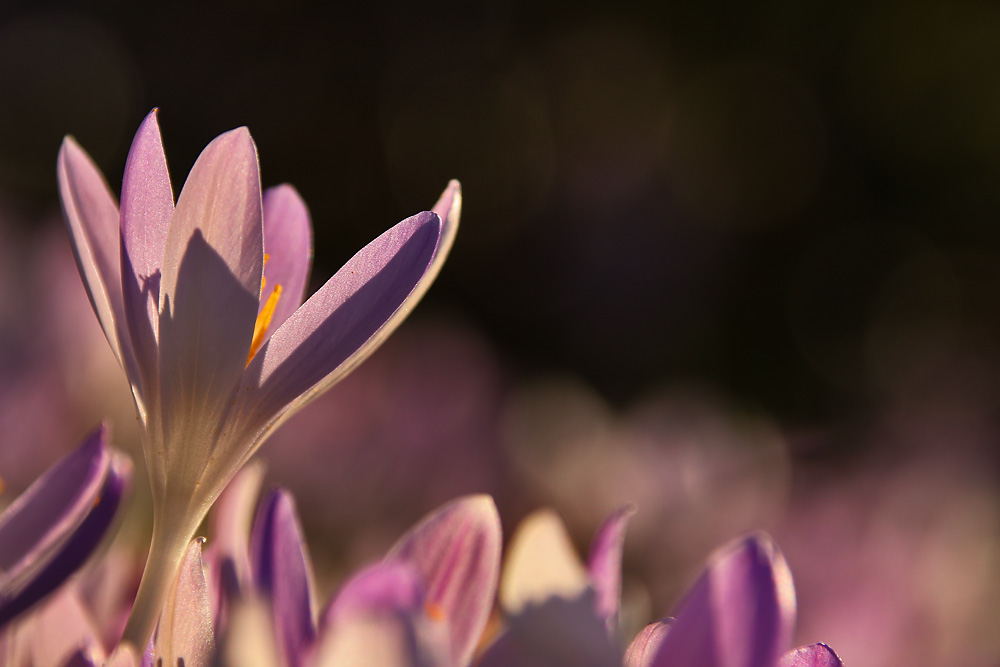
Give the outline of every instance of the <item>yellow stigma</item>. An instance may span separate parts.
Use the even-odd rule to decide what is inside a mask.
[[[254,328],[253,336],[247,360],[248,365],[263,343],[265,334],[273,318],[277,303],[282,293],[282,285],[276,284],[271,293],[257,317]]]

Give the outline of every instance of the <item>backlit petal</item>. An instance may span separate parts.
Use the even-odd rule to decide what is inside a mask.
[[[627,506],[617,511],[603,523],[596,534],[589,553],[587,567],[590,578],[596,593],[596,604],[595,611],[599,618],[603,619],[609,631],[616,634],[621,594],[622,555],[626,528],[629,519],[635,511],[634,506]]]
[[[778,663],[778,667],[842,667],[843,663],[834,651],[823,643],[816,644],[795,649],[785,654]]]
[[[312,256],[312,231],[309,213],[304,201],[293,186],[285,184],[267,189],[263,195],[263,217],[264,251],[267,258],[264,267],[264,288],[261,299],[261,309],[275,286],[280,286],[281,292],[275,311],[263,340],[267,339],[303,302],[307,285]]]
[[[102,175],[87,153],[70,137],[66,137],[60,149],[57,162],[57,172],[61,202],[71,238],[78,267],[92,305],[115,356],[127,371],[131,370],[131,353],[125,320],[121,288],[119,215],[115,199]]]
[[[161,660],[163,665],[177,665],[182,664],[186,667],[210,667],[216,646],[207,586],[201,559],[201,540],[195,540],[190,545],[161,614],[154,641],[154,662]]]
[[[272,416],[293,403],[296,409],[340,379],[377,348],[401,320],[395,315],[409,307],[408,297],[427,270],[438,242],[440,222],[436,214],[425,212],[404,220],[383,234],[359,252],[277,330],[246,368],[243,392],[250,415]]]
[[[168,229],[174,210],[173,194],[160,134],[155,108],[144,120],[134,138],[127,160],[123,179],[121,203],[121,262],[123,298],[132,344],[136,352],[137,364],[143,374],[144,396],[156,382],[155,367],[157,359],[156,346],[161,270]]]
[[[312,602],[313,598],[312,568],[305,547],[292,496],[286,491],[279,489],[270,493],[261,504],[252,530],[250,546],[253,575],[256,587],[270,602],[277,647],[287,665],[297,664],[315,637]]]
[[[469,663],[485,626],[492,607],[498,580],[502,537],[499,514],[490,496],[480,495],[458,499],[429,515],[403,537],[390,552],[387,561],[400,560],[413,565],[422,576],[427,588],[427,605],[439,616],[436,620],[445,624],[449,631],[452,659],[460,665]]]
[[[651,667],[662,643],[670,629],[670,622],[666,620],[661,620],[648,625],[635,637],[626,650],[623,663],[624,667]]]
[[[753,535],[726,546],[713,555],[706,570],[683,601],[652,665],[656,667],[686,667],[690,665],[709,667],[773,667],[790,642],[795,612],[794,593],[787,564],[770,539],[762,535]]]

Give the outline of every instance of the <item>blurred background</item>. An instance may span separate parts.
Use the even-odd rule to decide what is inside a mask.
[[[828,641],[852,666],[1000,664],[995,608],[1000,599],[1000,386],[1000,8],[977,2],[620,2],[342,3],[260,0],[246,3],[1,1],[0,15],[0,473],[10,498],[103,417],[112,420],[118,444],[140,460],[129,393],[86,301],[60,221],[54,161],[62,136],[73,133],[118,190],[130,140],[145,112],[157,106],[176,194],[201,148],[220,132],[246,124],[257,142],[265,186],[291,181],[310,205],[315,229],[314,290],[360,247],[396,221],[432,205],[450,177],[462,180],[465,196],[461,231],[444,272],[409,322],[360,370],[283,428],[263,449],[271,480],[296,492],[315,559],[333,586],[341,572],[377,554],[417,517],[457,494],[484,491],[495,495],[509,533],[529,510],[550,504],[567,520],[582,550],[602,518],[626,501],[638,504],[626,546],[626,617],[635,626],[666,613],[712,548],[751,528],[766,528],[786,551],[800,592],[799,642]],[[146,513],[138,483],[136,516]]]

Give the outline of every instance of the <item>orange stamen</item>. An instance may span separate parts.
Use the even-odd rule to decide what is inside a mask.
[[[446,618],[446,613],[441,605],[428,601],[424,602],[424,609],[426,614],[432,621],[439,622],[443,622]]]
[[[273,318],[277,304],[282,292],[282,286],[279,284],[274,286],[273,290],[258,315],[255,323],[253,335],[247,361],[248,365],[263,343],[265,335]],[[262,290],[264,282],[262,278]]]

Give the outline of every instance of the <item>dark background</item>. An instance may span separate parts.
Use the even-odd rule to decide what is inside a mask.
[[[0,3],[0,191],[5,205],[27,220],[51,220],[57,207],[53,164],[61,137],[70,132],[91,152],[117,190],[131,136],[146,111],[157,105],[176,192],[202,146],[224,130],[247,124],[259,147],[264,185],[293,182],[311,207],[316,233],[314,287],[368,240],[398,220],[431,205],[450,177],[462,180],[466,197],[462,226],[452,257],[416,317],[452,317],[486,332],[515,376],[563,370],[581,375],[619,405],[664,382],[704,383],[791,426],[860,420],[903,395],[926,392],[993,395],[998,347],[1000,112],[1000,8],[988,2],[637,2],[343,3],[283,1],[237,3],[25,2]]]

